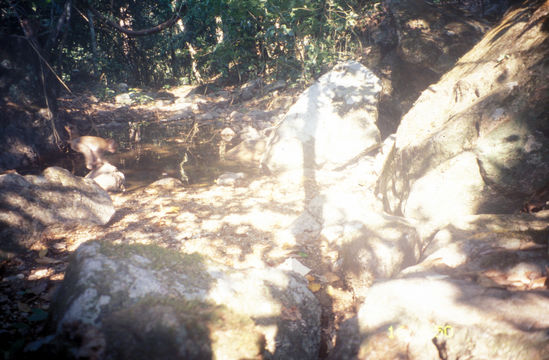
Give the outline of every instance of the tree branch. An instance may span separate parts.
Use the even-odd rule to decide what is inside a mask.
[[[150,28],[141,30],[130,30],[123,27],[110,20],[99,12],[92,6],[86,2],[86,5],[91,12],[103,23],[129,36],[136,37],[140,36],[144,36],[152,34],[157,33],[175,24],[180,18],[180,14],[175,14],[168,20],[160,24]]]

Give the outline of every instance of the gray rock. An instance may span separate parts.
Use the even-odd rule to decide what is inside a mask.
[[[456,277],[473,278],[482,283],[491,283],[498,286],[512,286],[519,289],[536,288],[537,281],[543,280],[542,275],[546,273],[545,266],[549,265],[545,249],[546,243],[546,238],[549,234],[549,211],[545,211],[532,215],[528,214],[512,215],[499,215],[495,214],[473,215],[462,218],[449,224],[437,232],[424,249],[422,262],[406,269],[402,273],[406,275],[416,274],[424,272],[435,272]],[[544,287],[543,281],[537,287]]]
[[[228,142],[230,142],[236,135],[235,131],[229,127],[225,127],[220,133],[220,135],[223,141]]]
[[[331,71],[319,78],[317,82],[306,90],[289,110],[281,124],[276,130],[270,142],[262,165],[274,173],[298,169],[323,169],[328,170],[343,166],[366,150],[379,145],[380,135],[375,123],[377,119],[377,97],[381,89],[380,81],[372,72],[357,62],[350,61],[338,65]]]
[[[416,264],[420,257],[421,241],[417,230],[403,218],[391,216],[384,214],[371,213],[360,219],[351,219],[331,224],[325,224],[321,234],[330,248],[338,250],[338,260],[335,264],[334,270],[342,273],[346,284],[358,298],[364,297],[369,286],[376,280],[394,277],[403,269],[411,265]],[[328,220],[331,211],[335,212],[344,208],[344,206],[325,208],[325,215]],[[352,208],[348,204],[346,208]]]
[[[361,297],[374,280],[393,277],[406,267],[417,263],[420,257],[420,250],[423,246],[416,228],[402,217],[393,216],[383,213],[381,205],[371,192],[373,185],[368,185],[364,175],[376,165],[363,161],[354,167],[345,170],[316,173],[319,194],[308,202],[305,211],[297,217],[289,227],[277,232],[275,238],[278,244],[312,243],[322,238],[321,251],[332,258],[332,270],[341,274],[347,286],[352,289],[357,297]],[[374,177],[371,181],[376,182]]]
[[[152,189],[156,188],[160,189],[165,190],[177,189],[185,186],[181,180],[172,177],[168,177],[156,181],[146,187]]]
[[[261,93],[262,88],[264,85],[264,83],[262,79],[255,79],[248,82],[241,86],[239,90],[239,96],[241,100],[246,101],[251,99]]]
[[[440,81],[423,92],[410,111],[404,116],[396,134],[395,148],[381,175],[378,188],[383,197],[388,212],[420,220],[435,227],[442,226],[452,219],[468,214],[491,213],[510,213],[519,210],[530,194],[544,186],[549,175],[549,139],[547,135],[547,106],[549,95],[547,91],[538,92],[536,97],[531,97],[524,91],[541,76],[546,76],[547,68],[540,65],[549,50],[547,33],[534,26],[528,27],[528,21],[517,23],[509,14],[499,26],[492,30],[447,73]],[[525,19],[534,15],[535,7],[523,8]],[[523,35],[537,40],[530,42],[515,40]],[[498,32],[501,27],[507,28],[506,32]]]
[[[231,149],[226,153],[225,160],[237,163],[242,166],[247,167],[258,169],[266,147],[267,139],[260,135],[257,139],[246,139]]]
[[[461,11],[456,8],[456,1],[452,4],[421,0],[401,1],[391,0],[384,3],[386,14],[380,17],[379,22],[370,24],[368,30],[372,40],[369,46],[364,47],[364,57],[363,64],[374,71],[382,79],[383,89],[380,98],[378,126],[383,138],[395,132],[403,114],[407,113],[423,90],[438,80],[440,76],[453,67],[457,60],[477,43],[485,32],[489,30],[488,24],[471,15],[471,11]]]
[[[485,24],[468,17],[463,13],[447,7],[439,8],[421,0],[413,0],[404,2],[392,0],[387,4],[395,23],[398,40],[398,51],[401,57],[405,61],[425,67],[437,73],[442,74],[451,68],[456,60],[480,40],[487,28]]]
[[[0,175],[0,222],[4,225],[0,235],[3,241],[1,250],[9,252],[19,250],[28,245],[25,241],[30,240],[29,235],[41,230],[46,226],[57,223],[92,224],[106,224],[116,211],[108,194],[92,180],[74,176],[66,170],[58,167],[51,167],[44,170],[43,176],[22,176],[16,173]]]
[[[186,255],[151,245],[130,245],[116,246],[108,243],[92,242],[81,245],[75,253],[62,285],[53,302],[51,324],[56,332],[56,342],[63,350],[78,353],[88,351],[82,344],[92,343],[97,344],[95,351],[102,358],[161,358],[184,359],[223,358],[232,359],[263,357],[277,359],[318,359],[320,337],[320,304],[307,287],[306,281],[296,274],[272,268],[232,270],[211,262],[197,255]],[[74,332],[83,335],[75,342]]]
[[[271,92],[283,89],[284,88],[287,86],[286,82],[283,80],[278,80],[274,82],[265,86],[265,92]]]
[[[329,359],[394,359],[406,354],[406,359],[455,359],[467,357],[476,359],[493,358],[508,360],[517,359],[545,359],[549,351],[549,316],[545,310],[549,305],[549,294],[545,292],[511,292],[503,289],[487,288],[468,281],[451,279],[434,274],[393,280],[376,284],[370,288],[356,318],[344,325],[339,334],[337,344]]]
[[[105,161],[101,166],[94,169],[87,174],[84,178],[89,178],[93,180],[103,189],[107,191],[112,191],[116,192],[125,190],[125,177],[123,173],[119,171],[116,167]]]
[[[129,93],[123,93],[115,96],[115,101],[117,104],[124,105],[132,105],[133,101]]]
[[[235,173],[230,172],[220,175],[215,181],[216,185],[227,186],[235,186],[239,184],[244,180],[245,176],[246,175],[242,172]]]
[[[126,92],[130,89],[129,88],[128,84],[127,84],[123,82],[119,83],[118,82],[117,87],[118,91],[122,92]]]

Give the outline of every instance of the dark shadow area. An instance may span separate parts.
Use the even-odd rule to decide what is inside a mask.
[[[379,112],[377,124],[380,131],[382,140],[395,133],[402,117],[408,112],[422,92],[431,84],[435,83],[439,80],[440,75],[420,65],[409,63],[400,59],[395,49],[387,54],[382,61],[382,66],[390,69],[378,74],[381,78],[388,78],[391,82],[394,91],[389,94],[382,92],[379,102]]]
[[[17,174],[7,174],[3,180],[0,196],[0,209],[5,217],[1,222],[0,234],[1,238],[0,251],[9,256],[23,253],[37,240],[36,238],[46,226],[57,223],[99,221],[97,217],[97,210],[91,207],[100,207],[106,203],[98,197],[96,192],[85,190],[85,186],[78,187],[44,183],[46,179],[38,180],[37,184],[31,182]]]

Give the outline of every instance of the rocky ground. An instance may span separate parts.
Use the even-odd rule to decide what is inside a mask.
[[[331,352],[332,359],[349,358],[360,344],[362,354],[375,358],[424,358],[427,344],[433,358],[487,357],[496,348],[500,358],[537,358],[521,352],[526,344],[531,354],[546,358],[546,331],[549,319],[542,310],[547,304],[547,192],[546,110],[547,86],[541,81],[545,72],[547,2],[535,1],[509,12],[507,21],[493,31],[437,84],[427,89],[404,118],[396,134],[396,144],[387,166],[379,166],[377,154],[383,154],[389,139],[330,172],[290,172],[278,177],[259,174],[257,167],[231,168],[234,177],[219,177],[227,170],[213,162],[222,148],[221,133],[230,128],[237,136],[224,145],[229,149],[245,138],[266,136],[303,90],[275,83],[267,85],[251,82],[237,89],[179,88],[159,92],[120,88],[120,94],[111,102],[100,102],[90,93],[62,100],[64,120],[78,123],[88,133],[117,138],[123,150],[110,160],[128,176],[127,192],[111,194],[116,213],[108,224],[101,226],[55,224],[36,234],[28,251],[10,257],[1,262],[0,305],[3,314],[0,337],[5,358],[14,358],[29,342],[41,336],[54,290],[63,278],[70,255],[84,242],[97,239],[116,244],[155,244],[180,253],[200,253],[231,268],[296,266],[297,262],[311,270],[302,272],[322,306],[321,358]],[[418,42],[404,42],[398,51],[423,64],[423,53],[412,53]],[[340,257],[358,258],[358,267],[345,272]],[[425,243],[419,243],[413,231],[416,220],[426,218],[420,234]],[[83,176],[78,156],[64,166]],[[442,55],[431,70],[453,66]],[[346,286],[364,290],[372,296],[361,299]],[[335,333],[343,322],[342,344],[335,344]],[[499,170],[513,163],[511,178]],[[441,328],[446,332],[442,343],[435,341]],[[394,2],[394,14],[410,14],[399,10],[400,2]],[[376,180],[384,203],[374,194]],[[438,33],[443,37],[455,35],[445,28]],[[299,316],[291,312],[280,315],[295,320]],[[525,118],[512,121],[514,114],[528,114]],[[183,183],[182,165],[190,184]],[[346,278],[353,270],[363,276]],[[456,336],[446,336],[449,328],[455,329]],[[372,283],[373,277],[392,279]],[[517,192],[509,197],[508,186]],[[432,37],[417,37],[419,43]],[[357,241],[339,243],[347,238]]]
[[[42,333],[52,295],[62,279],[71,254],[81,244],[89,240],[102,239],[117,244],[154,244],[185,253],[200,253],[233,268],[277,266],[292,257],[312,270],[306,275],[310,287],[323,305],[323,347],[326,352],[334,345],[336,324],[356,313],[353,293],[344,289],[342,280],[331,271],[333,259],[322,254],[317,244],[277,242],[273,237],[276,232],[288,227],[302,211],[307,195],[301,187],[299,178],[280,187],[280,181],[248,169],[243,179],[224,181],[184,185],[176,179],[166,177],[159,168],[152,178],[165,179],[148,186],[143,179],[129,178],[134,187],[122,193],[110,193],[117,213],[106,226],[76,225],[55,225],[36,235],[35,242],[27,253],[12,257],[1,262],[1,290],[0,305],[4,315],[1,323],[0,338],[2,349],[9,358]],[[291,103],[293,90],[282,96],[272,93],[259,99],[231,104],[229,91],[217,96],[194,95],[178,103],[177,99],[188,94],[190,88],[177,88],[171,92],[176,101],[159,100],[131,107],[96,101],[91,95],[65,100],[66,113],[73,113],[73,118],[92,117],[99,128],[108,128],[107,119],[116,119],[116,123],[139,121],[145,119],[159,123],[168,118],[181,123],[213,117],[224,119],[224,125],[239,131],[257,121],[247,114],[268,113],[272,117],[260,119],[264,127],[277,120],[275,115],[282,113]],[[123,159],[130,154],[122,149],[118,159]],[[81,159],[77,157],[75,170],[79,172]],[[217,169],[214,173],[219,174],[223,170]],[[184,111],[186,119],[180,116]]]

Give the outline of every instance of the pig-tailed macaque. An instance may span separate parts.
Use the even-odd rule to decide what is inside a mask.
[[[72,149],[83,154],[85,158],[87,169],[93,169],[101,166],[105,162],[103,158],[104,152],[108,151],[112,153],[116,152],[116,144],[114,140],[93,136],[78,136],[78,134],[75,127],[71,126],[64,126],[69,135],[69,139],[68,141]]]

